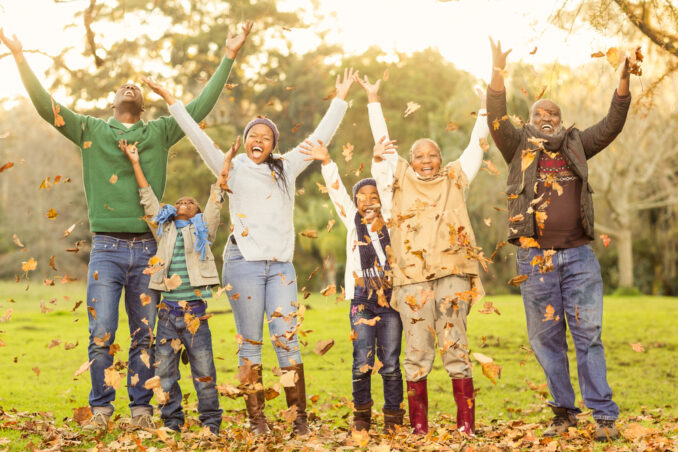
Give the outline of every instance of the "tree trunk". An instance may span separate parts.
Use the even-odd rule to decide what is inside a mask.
[[[619,275],[618,288],[631,288],[634,286],[633,273],[633,265],[632,232],[630,227],[625,227],[618,232],[617,244],[618,252],[618,267]]]
[[[336,258],[332,255],[327,255],[323,261],[324,276],[323,281],[324,287],[330,284],[337,284],[336,276],[337,278],[337,262]]]

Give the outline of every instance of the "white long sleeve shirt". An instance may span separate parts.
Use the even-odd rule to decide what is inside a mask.
[[[256,164],[245,154],[239,154],[233,159],[228,181],[229,187],[232,193],[228,193],[230,218],[234,227],[233,234],[240,250],[245,259],[249,261],[272,260],[283,262],[292,262],[295,240],[293,217],[295,194],[295,182],[298,175],[310,165],[311,161],[304,161],[307,156],[299,152],[301,148],[298,146],[283,155],[274,157],[282,159],[287,183],[283,191],[272,176],[271,170],[266,163]],[[170,112],[210,169],[216,175],[220,174],[224,161],[224,154],[190,116],[184,107],[179,101],[169,107]],[[339,126],[349,105],[343,100],[335,98],[315,130],[307,139],[315,144],[319,139],[328,145]]]
[[[489,130],[485,116],[486,110],[480,108],[468,145],[459,158],[462,170],[465,174],[470,184],[477,174],[482,164],[483,150],[480,144],[480,138],[486,138]],[[372,161],[372,174],[377,182],[377,187],[382,204],[382,214],[387,222],[390,218],[392,199],[392,190],[398,159],[398,153],[384,154],[384,158],[381,162]],[[380,103],[374,102],[368,104],[368,112],[371,130],[376,144],[382,137],[386,137],[385,142],[390,140],[386,123]]]
[[[346,299],[353,300],[355,293],[355,282],[354,273],[359,277],[363,277],[358,242],[365,242],[363,237],[357,237],[357,231],[355,223],[355,217],[357,210],[352,198],[347,191],[340,176],[336,163],[332,162],[321,166],[321,171],[331,200],[340,219],[347,229],[346,250],[346,259],[344,283]],[[372,231],[369,224],[367,228],[371,243],[375,250],[380,266],[384,267],[386,263],[386,257],[381,245],[377,231]]]

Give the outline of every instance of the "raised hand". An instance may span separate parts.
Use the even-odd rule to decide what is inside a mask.
[[[495,43],[491,37],[489,37],[490,42],[492,51],[493,69],[494,72],[501,71],[505,69],[506,65],[506,60],[508,55],[512,50],[511,48],[505,52],[502,51],[501,44],[499,40]]]
[[[225,44],[227,51],[227,58],[234,59],[237,55],[240,49],[246,40],[248,35],[252,29],[253,25],[253,22],[248,20],[241,28],[243,32],[233,37],[230,31]]]
[[[625,96],[629,94],[630,86],[631,62],[629,57],[627,53],[624,59],[620,76],[619,84],[617,90],[617,94],[621,96]]]
[[[305,140],[300,146],[300,152],[305,155],[310,156],[303,161],[307,161],[316,160],[321,161],[323,165],[328,165],[331,161],[329,152],[323,141],[319,140],[317,144],[313,144],[310,140]]]
[[[383,160],[385,154],[391,154],[395,153],[398,146],[395,144],[397,140],[386,141],[386,137],[384,135],[375,145],[373,149],[373,157],[376,162],[379,162]]]
[[[220,174],[217,180],[217,184],[219,185],[222,190],[228,190],[227,181],[229,177],[229,173],[231,166],[232,159],[233,159],[239,150],[241,146],[241,136],[238,136],[235,142],[231,146],[229,150],[225,153],[224,157],[224,163]]]
[[[139,164],[139,155],[137,147],[138,141],[128,145],[127,140],[120,140],[119,145],[120,149],[124,152],[130,161],[134,165]]]
[[[365,74],[364,79],[362,79],[356,74],[354,77],[356,82],[364,89],[367,95],[369,103],[379,102],[378,93],[382,79],[379,79],[373,84],[370,83],[368,78]]]
[[[13,33],[12,38],[10,38],[4,34],[4,30],[0,27],[0,41],[6,45],[12,54],[16,57],[22,53],[23,48],[21,43]]]
[[[342,81],[341,74],[338,74],[335,86],[336,97],[340,99],[345,100],[349,90],[355,79],[358,75],[358,71],[354,71],[353,68],[345,69],[343,79]]]
[[[175,101],[175,99],[171,92],[155,82],[152,78],[142,76],[141,78],[142,82],[146,84],[152,91],[159,95],[171,106]]]

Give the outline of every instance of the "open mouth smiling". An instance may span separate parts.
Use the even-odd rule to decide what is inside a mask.
[[[252,156],[253,158],[257,159],[263,155],[263,149],[259,146],[253,146],[251,150]]]

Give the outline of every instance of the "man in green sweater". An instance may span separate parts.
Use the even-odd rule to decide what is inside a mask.
[[[11,39],[0,30],[0,41],[6,45],[13,55],[25,87],[39,115],[80,148],[83,166],[83,176],[90,226],[93,235],[87,282],[87,302],[89,314],[89,345],[88,350],[92,388],[89,397],[93,415],[85,430],[106,430],[114,408],[115,390],[110,384],[108,376],[116,372],[113,354],[108,354],[117,330],[119,303],[123,287],[131,337],[127,382],[133,426],[148,428],[153,427],[151,399],[154,393],[143,385],[154,375],[153,332],[155,326],[158,294],[148,288],[150,275],[142,273],[156,253],[156,243],[145,221],[134,176],[125,153],[118,147],[122,140],[137,144],[142,168],[156,197],[161,200],[165,186],[168,149],[185,135],[174,119],[166,116],[145,123],[140,119],[145,107],[140,87],[124,83],[116,93],[113,105],[114,116],[106,120],[78,114],[55,102],[35,76],[24,57],[20,41],[14,35]],[[233,61],[252,28],[252,23],[248,21],[237,36],[229,36],[225,43],[226,55],[200,95],[185,107],[196,121],[201,121],[213,109],[228,78]]]

